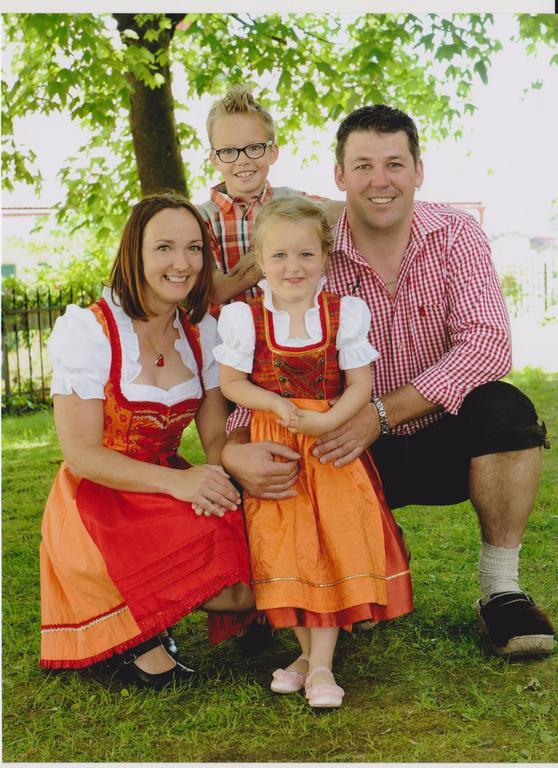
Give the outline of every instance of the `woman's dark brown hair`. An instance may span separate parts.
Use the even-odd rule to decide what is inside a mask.
[[[183,208],[194,216],[200,227],[203,246],[203,266],[195,284],[185,301],[185,305],[190,314],[191,322],[198,323],[207,311],[212,285],[213,261],[207,227],[197,208],[184,197],[173,193],[162,193],[145,197],[135,205],[125,225],[116,257],[111,269],[109,283],[113,300],[116,295],[123,310],[132,319],[147,319],[150,314],[146,296],[146,290],[142,253],[144,230],[150,219],[162,210]]]

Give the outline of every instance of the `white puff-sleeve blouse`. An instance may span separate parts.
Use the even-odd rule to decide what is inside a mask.
[[[235,302],[222,307],[217,327],[218,333],[221,343],[213,351],[214,357],[219,363],[224,364],[246,373],[252,372],[255,343],[255,331],[252,313],[248,305],[242,302]],[[365,302],[357,297],[347,296],[340,299],[340,318],[336,341],[340,369],[346,370],[366,365],[379,358],[379,353],[368,340],[371,318],[370,312]],[[264,306],[273,313],[274,332],[277,343],[283,346],[295,348],[320,342],[323,338],[317,297],[326,280],[322,279],[312,307],[306,311],[304,320],[308,338],[292,338],[289,334],[289,314],[284,311],[279,311],[274,308],[271,293],[266,280],[260,281],[259,285],[263,290]]]
[[[69,394],[73,392],[83,399],[104,399],[104,387],[109,377],[111,361],[111,351],[110,344],[94,314],[89,310],[72,304],[67,307],[65,314],[57,319],[47,345],[47,350],[53,369],[51,394]],[[161,403],[169,406],[186,399],[201,397],[202,390],[197,371],[196,361],[183,329],[177,312],[173,325],[177,329],[179,336],[174,345],[185,365],[195,376],[166,390],[155,386],[134,383],[141,370],[139,360],[139,343],[131,320],[111,297],[110,289],[105,288],[102,293],[114,316],[118,330],[122,351],[121,389],[124,395],[129,401],[148,401]],[[212,351],[218,343],[216,319],[206,314],[198,325],[203,359],[202,378],[206,390],[218,387],[218,367]]]

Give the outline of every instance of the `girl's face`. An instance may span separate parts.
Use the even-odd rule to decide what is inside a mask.
[[[302,220],[297,222],[278,218],[270,220],[260,238],[260,248],[257,254],[257,261],[268,282],[273,295],[274,306],[278,309],[287,310],[297,305],[303,305],[304,310],[313,306],[314,298],[326,259],[320,236],[314,223]]]
[[[143,236],[142,256],[146,289],[146,299],[151,312],[161,314],[170,309],[186,298],[194,286],[203,266],[203,245],[202,234],[198,223],[192,214],[183,208],[169,208],[161,210],[149,220],[144,229]]]

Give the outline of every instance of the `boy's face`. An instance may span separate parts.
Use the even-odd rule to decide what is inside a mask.
[[[240,153],[236,161],[229,163],[222,162],[213,151],[229,147],[242,148],[255,143],[265,143],[270,139],[269,133],[262,119],[256,115],[248,114],[231,114],[218,117],[213,123],[211,140],[212,148],[210,159],[213,166],[221,173],[226,186],[227,193],[232,197],[248,201],[262,190],[266,182],[270,166],[276,161],[278,154],[278,148],[275,144],[266,148],[262,157],[255,159],[248,158],[244,152]]]

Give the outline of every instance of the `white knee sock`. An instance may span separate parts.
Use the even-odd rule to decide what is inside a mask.
[[[511,549],[494,546],[482,541],[478,570],[479,581],[483,600],[487,601],[493,593],[499,592],[520,591],[518,580],[519,553],[521,546]]]

